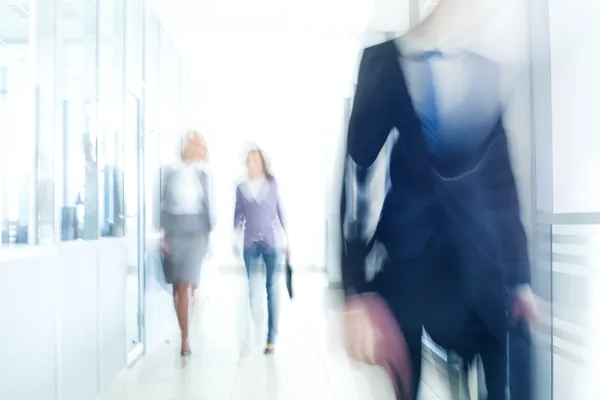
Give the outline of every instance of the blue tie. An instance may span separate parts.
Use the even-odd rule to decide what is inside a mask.
[[[441,52],[433,51],[419,56],[420,64],[419,86],[418,87],[421,92],[421,100],[416,108],[421,124],[422,129],[428,146],[431,152],[435,154],[441,152],[442,148],[440,137],[437,101],[432,68],[430,62],[432,58],[442,56]]]

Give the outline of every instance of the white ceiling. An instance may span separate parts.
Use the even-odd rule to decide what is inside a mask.
[[[214,84],[227,75],[225,86],[236,85],[249,81],[260,82],[263,86],[271,83],[279,89],[283,78],[289,86],[291,74],[301,89],[319,85],[322,91],[328,91],[330,85],[340,98],[348,94],[354,78],[358,55],[363,46],[366,29],[402,31],[406,29],[408,18],[407,0],[201,0],[155,0],[154,5],[162,21],[194,76],[200,81]]]
[[[387,30],[402,31],[407,25],[407,0],[154,0],[154,6],[162,22],[182,56],[184,62],[197,84],[199,112],[204,115],[201,123],[217,129],[218,121],[231,115],[237,120],[227,124],[238,124],[247,132],[251,141],[256,135],[269,136],[268,131],[277,132],[287,120],[307,131],[335,130],[342,121],[336,106],[352,93],[358,62],[367,29],[377,24]],[[371,11],[375,8],[388,10],[378,16]],[[386,24],[382,24],[382,16],[387,18]]]
[[[238,0],[154,0],[155,5],[163,16],[176,15],[180,24],[192,26],[197,30],[207,31],[221,31],[260,32],[306,32],[339,35],[361,32],[369,20],[374,3],[379,0],[258,0],[251,1]],[[403,4],[404,0],[398,1]]]

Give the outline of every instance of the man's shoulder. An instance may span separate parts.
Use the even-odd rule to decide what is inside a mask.
[[[389,40],[384,42],[368,46],[363,49],[362,58],[363,62],[369,62],[380,61],[385,58],[388,58],[396,53],[397,53],[396,46],[393,40]]]

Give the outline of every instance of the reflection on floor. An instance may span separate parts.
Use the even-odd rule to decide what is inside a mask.
[[[219,274],[203,285],[205,290],[210,283],[209,297],[199,296],[193,318],[192,357],[184,362],[178,355],[179,343],[176,333],[146,355],[131,369],[124,374],[101,400],[245,400],[249,399],[296,400],[314,399],[377,400],[392,399],[390,386],[382,372],[378,369],[353,365],[344,355],[338,338],[335,309],[340,305],[339,298],[327,290],[324,278],[316,274],[295,274],[296,299],[288,301],[282,284],[280,327],[277,351],[273,356],[262,355],[265,313],[251,312],[248,305],[247,282],[242,274]],[[450,398],[445,384],[440,380],[434,367],[425,362],[421,400],[446,400]],[[253,298],[254,308],[260,309],[265,303],[263,290],[261,297]]]

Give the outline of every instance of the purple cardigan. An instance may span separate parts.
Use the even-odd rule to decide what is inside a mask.
[[[244,225],[244,248],[248,248],[258,241],[263,241],[268,245],[272,247],[276,247],[276,238],[275,234],[278,221],[285,229],[284,220],[282,215],[276,181],[272,178],[267,178],[268,185],[264,189],[262,200],[259,202],[247,193],[243,183],[238,185],[236,191],[236,197],[234,217],[234,230]]]

